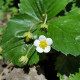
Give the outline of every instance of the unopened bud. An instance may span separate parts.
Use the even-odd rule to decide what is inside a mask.
[[[41,27],[42,28],[48,29],[48,25],[46,24],[42,24]]]
[[[27,65],[28,60],[29,59],[25,56],[22,56],[19,60],[21,63],[25,65],[26,63]]]
[[[30,32],[26,32],[26,34],[25,32],[23,36],[26,38],[26,42],[29,42],[32,38],[33,40],[33,34]]]

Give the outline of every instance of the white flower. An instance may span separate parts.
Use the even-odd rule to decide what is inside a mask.
[[[47,53],[51,50],[51,46],[53,42],[51,38],[47,38],[43,35],[42,34],[39,38],[39,40],[35,40],[34,42],[34,46],[36,46],[36,48],[37,52],[41,53],[45,52],[43,53]]]

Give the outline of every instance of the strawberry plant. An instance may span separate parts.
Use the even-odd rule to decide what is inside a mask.
[[[20,0],[19,7],[19,14],[12,17],[9,22],[8,21],[7,27],[3,35],[2,44],[3,51],[2,52],[3,57],[7,59],[8,61],[13,63],[13,64],[21,67],[27,64],[27,65],[31,65],[36,64],[40,61],[40,54],[47,54],[45,55],[52,53],[49,51],[53,51],[55,50],[62,53],[67,56],[68,55],[79,56],[80,54],[80,8],[78,7],[76,7],[76,2],[73,0]],[[68,8],[69,4],[72,4],[71,9],[68,10],[70,11],[66,11],[65,8]],[[57,65],[62,65],[58,62],[56,62],[56,68],[57,70]],[[64,12],[61,11],[65,10],[64,11]],[[63,13],[63,15],[60,14]],[[62,59],[64,59],[63,57]],[[70,80],[69,78],[68,80]]]

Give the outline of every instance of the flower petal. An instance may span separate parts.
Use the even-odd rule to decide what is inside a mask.
[[[34,42],[34,46],[38,47],[40,42],[39,40],[35,40]]]
[[[43,35],[42,34],[39,38],[40,41],[45,40],[46,40],[46,37]]]
[[[34,35],[34,39],[37,39],[37,35]]]
[[[51,38],[47,38],[46,41],[48,46],[49,44],[49,46],[52,45],[53,42]]]
[[[52,47],[48,46],[44,49],[44,53],[48,53],[51,49],[51,48]]]
[[[42,53],[43,53],[43,49],[39,47],[36,48],[37,52]]]

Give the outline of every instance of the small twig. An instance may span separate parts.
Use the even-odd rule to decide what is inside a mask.
[[[38,24],[42,22],[43,21],[39,21],[39,22],[34,23],[30,28],[28,32],[30,32],[33,27]]]
[[[14,64],[10,63],[6,68],[7,69],[9,69],[10,66]],[[1,78],[4,73],[4,70],[0,75],[0,80],[1,80]]]
[[[28,51],[26,55],[27,56],[32,48],[33,48],[34,44],[33,44]]]

